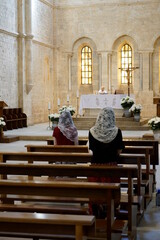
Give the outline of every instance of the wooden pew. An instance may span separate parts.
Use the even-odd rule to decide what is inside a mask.
[[[50,163],[62,162],[83,163],[87,163],[91,162],[92,154],[90,153],[44,153],[28,152],[18,153],[14,152],[12,153],[8,153],[4,152],[6,153],[0,153],[0,158],[2,162],[17,160],[20,161],[26,161],[29,163],[37,162],[46,161]],[[141,161],[144,161],[146,155],[142,154],[123,154],[123,158],[121,153],[121,159],[123,159],[122,164],[126,164],[129,159],[130,164],[133,159],[132,164],[134,163],[133,162],[138,165],[138,171],[139,176],[137,182],[137,194],[138,196],[142,196],[141,192],[142,183],[141,168]],[[144,205],[142,199],[142,197],[138,197],[138,198],[135,203],[136,205],[137,203],[140,216],[139,220],[143,215],[144,209]],[[28,178],[32,180],[32,177]]]
[[[68,177],[76,177],[74,176],[85,177],[94,177],[92,176],[101,177],[112,177],[113,175],[119,177],[126,177],[128,180],[128,204],[127,208],[128,212],[128,226],[129,236],[132,232],[132,234],[136,235],[136,207],[132,204],[133,202],[133,179],[138,177],[138,171],[137,167],[130,167],[114,166],[92,165],[69,165],[67,164],[55,165],[41,164],[43,165],[27,164],[12,164],[8,163],[8,164],[1,163],[0,166],[0,174],[18,175],[22,175],[29,174],[33,176],[42,176],[40,175],[53,176],[65,176],[67,172]],[[12,206],[12,208],[8,205],[1,205],[0,209],[6,210],[15,210]],[[37,211],[37,207],[36,209],[34,206],[33,211]],[[20,210],[22,211],[24,208],[21,207]],[[27,209],[26,205],[24,209]]]
[[[159,142],[156,140],[138,140],[128,139],[124,139],[124,142],[125,146],[151,146],[153,147],[153,151],[150,155],[150,164],[152,167],[152,169],[150,169],[150,174],[154,175],[153,176],[153,191],[155,190],[156,180],[156,165],[159,165]],[[143,174],[143,171],[142,172]]]
[[[136,181],[135,183],[134,181],[134,186],[136,186],[136,194],[137,196],[135,200],[135,205],[137,205],[138,210],[137,221],[138,224],[143,216],[144,212],[144,191],[142,191],[144,186],[143,182],[142,181],[142,163],[144,163],[145,159],[145,154],[137,154],[125,153],[121,153],[119,157],[118,163],[120,164],[127,165],[125,164],[129,165],[129,164],[138,166],[138,177]],[[126,183],[123,179],[121,183],[123,185],[125,185]],[[125,200],[124,198],[124,202],[125,204]]]
[[[27,118],[26,114],[22,112],[22,108],[4,108],[3,111],[3,116],[5,120],[6,124],[6,126],[5,130],[9,130],[25,127],[27,127]]]
[[[88,138],[80,138],[78,139],[79,145],[86,145],[88,140]],[[49,137],[48,139],[47,137],[47,145],[54,145],[54,138],[53,137]]]
[[[71,152],[84,153],[88,153],[89,151],[88,146],[86,145],[25,145],[26,149],[27,147],[27,152]]]
[[[53,182],[29,181],[18,181],[0,180],[0,194],[10,194],[29,195],[63,197],[76,198],[74,197],[88,198],[94,201],[101,201],[107,204],[107,220],[106,224],[107,230],[107,239],[109,240],[113,239],[112,232],[114,225],[114,200],[118,198],[120,194],[120,184],[95,183],[81,182]],[[18,233],[24,235],[22,234],[38,235],[43,234],[43,236],[50,234],[62,234],[62,228],[63,230],[63,234],[71,234],[70,231],[71,230],[70,226],[73,226],[76,233],[76,240],[82,240],[83,235],[84,237],[83,226],[87,225],[86,221],[89,221],[88,225],[93,225],[94,221],[94,217],[88,219],[89,216],[83,216],[82,222],[83,223],[79,222],[82,217],[79,216],[70,222],[68,221],[72,219],[72,216],[65,215],[61,215],[53,216],[46,214],[41,215],[38,212],[36,218],[33,219],[33,213],[27,213],[27,217],[25,214],[20,215],[15,212],[10,213],[8,212],[2,212],[0,215],[0,226],[1,224],[0,233],[4,234],[5,232],[14,236]],[[58,221],[59,217],[63,220],[65,221]],[[54,217],[54,221],[52,220]],[[73,228],[72,233],[73,235]]]
[[[91,152],[87,153],[65,153],[55,152],[51,153],[47,152],[0,152],[0,160],[1,162],[12,161],[22,161],[22,162],[26,161],[29,163],[38,162],[42,162],[46,161],[50,163],[60,162],[64,162],[81,163],[86,163],[91,162],[92,154]]]
[[[146,189],[145,192],[145,208],[151,200],[152,198],[152,186],[153,182],[152,177],[150,173],[150,155],[151,155],[153,150],[153,146],[126,146],[124,150],[123,149],[123,153],[141,153],[146,155],[145,163],[141,162],[141,163],[146,164],[146,173],[145,180],[142,181]],[[76,146],[76,145],[65,146],[43,145],[26,145],[27,149],[27,151],[32,152],[54,152],[88,152],[88,146],[84,145],[80,145]]]
[[[152,154],[153,150],[153,146],[125,146],[125,150],[124,148],[122,152],[125,153],[140,153],[145,154],[145,163],[141,162],[141,164],[145,165],[145,168],[141,170],[143,171],[142,176],[142,181],[144,184],[145,189],[144,204],[145,209],[149,203],[152,199],[153,185],[153,176],[151,172],[150,171],[150,155]]]

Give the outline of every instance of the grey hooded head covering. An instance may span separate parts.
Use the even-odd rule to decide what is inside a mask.
[[[72,117],[69,111],[67,110],[63,111],[59,118],[58,127],[65,137],[70,140],[76,143],[77,145],[78,143],[78,133],[77,129],[74,124],[72,118]]]
[[[96,121],[95,126],[93,126],[90,130],[91,133],[94,138],[101,142],[108,143],[115,139],[118,133],[118,129],[115,124],[115,115],[113,109],[109,107],[105,107],[107,108],[102,109],[99,114]]]

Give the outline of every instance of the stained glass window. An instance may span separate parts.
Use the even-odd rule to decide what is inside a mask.
[[[86,46],[82,48],[81,53],[81,83],[84,84],[92,84],[92,51],[90,47]]]
[[[122,68],[121,75],[121,83],[124,84],[128,83],[127,75],[127,71],[124,70],[131,69],[132,69],[132,49],[130,45],[128,44],[124,44],[122,48],[121,49],[121,70]],[[131,84],[132,82],[132,71],[129,71],[129,80]]]

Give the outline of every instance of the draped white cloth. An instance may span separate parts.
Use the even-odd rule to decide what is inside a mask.
[[[101,109],[107,107],[112,107],[114,109],[122,109],[121,103],[121,99],[127,95],[125,94],[93,94],[89,94],[87,95],[81,95],[80,99],[79,114],[82,115],[83,115],[83,109],[87,108],[91,109],[92,108],[97,108]]]

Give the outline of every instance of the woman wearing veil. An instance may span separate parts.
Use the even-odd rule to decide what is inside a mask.
[[[116,126],[115,119],[115,115],[113,109],[109,107],[105,107],[107,108],[102,109],[99,114],[96,121],[95,125],[90,129],[89,134],[89,149],[92,150],[93,154],[92,160],[92,164],[97,164],[97,165],[101,164],[106,165],[117,165],[118,159],[118,157],[120,153],[124,147],[124,144],[122,138],[122,133],[120,129]],[[101,218],[105,218],[106,216],[106,210],[104,205],[100,204],[97,204],[93,203],[95,204],[90,204],[90,213],[94,214],[96,217]],[[90,177],[88,180],[92,182],[109,182],[116,183],[120,181],[120,179],[114,176],[112,178],[108,177],[99,177],[101,178],[95,177]]]
[[[60,115],[58,125],[54,130],[53,133],[54,141],[54,145],[78,145],[78,133],[77,129],[74,124],[72,118],[72,117],[69,111],[67,110],[66,110]]]

